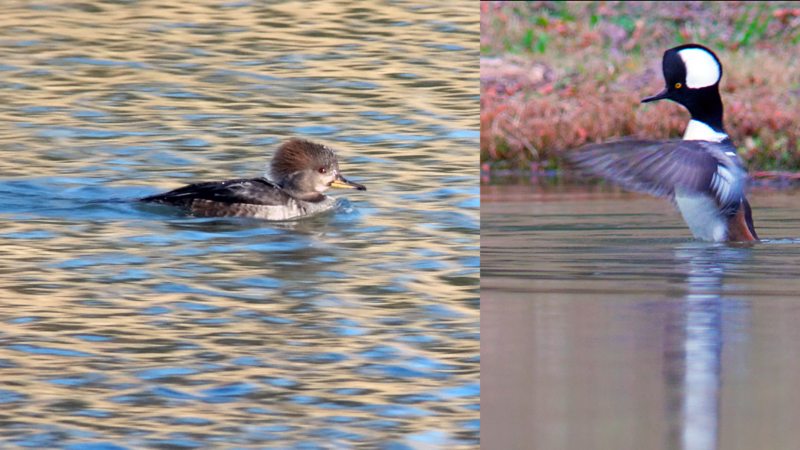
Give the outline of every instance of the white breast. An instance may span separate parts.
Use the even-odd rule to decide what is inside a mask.
[[[330,197],[326,197],[322,201],[313,203],[291,199],[286,205],[278,206],[266,206],[258,205],[256,210],[251,217],[269,220],[288,220],[313,215],[330,209],[336,206],[336,199]]]
[[[716,242],[722,242],[726,240],[727,236],[727,223],[718,210],[717,204],[711,196],[703,194],[683,197],[676,195],[675,200],[678,207],[685,221],[691,230],[694,236],[702,240]]]
[[[727,138],[727,134],[714,131],[710,126],[700,121],[692,119],[688,124],[683,137],[684,140],[700,140],[716,142],[720,142]]]

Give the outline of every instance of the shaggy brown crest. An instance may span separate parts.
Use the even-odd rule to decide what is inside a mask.
[[[271,175],[276,182],[282,180],[287,176],[295,172],[305,170],[315,170],[321,167],[328,168],[333,165],[338,165],[336,157],[332,150],[323,145],[304,140],[293,138],[279,147],[272,159],[270,170]]]

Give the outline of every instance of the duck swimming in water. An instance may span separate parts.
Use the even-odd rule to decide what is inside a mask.
[[[567,157],[580,168],[587,172],[619,183],[623,188],[669,198],[674,201],[694,236],[702,240],[714,242],[757,241],[750,204],[745,196],[747,173],[730,138],[723,129],[723,106],[719,91],[722,69],[720,61],[712,51],[698,44],[685,44],[666,51],[661,62],[666,88],[658,94],[642,99],[643,103],[664,99],[672,100],[684,106],[692,114],[682,140],[631,140],[589,145],[570,152]]]
[[[291,139],[280,146],[271,160],[269,171],[271,180],[263,177],[199,183],[189,185],[164,193],[141,198],[140,201],[187,208],[193,215],[203,217],[245,217],[269,220],[287,220],[300,218],[330,209],[335,205],[335,199],[322,194],[330,187],[365,190],[365,186],[347,180],[341,175],[335,153],[325,145],[299,139]]]

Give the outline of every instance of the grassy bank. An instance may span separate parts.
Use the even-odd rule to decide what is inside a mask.
[[[631,135],[646,138],[680,138],[690,115],[678,104],[666,101],[643,105],[640,98],[660,92],[664,87],[660,61],[665,49],[684,43],[697,42],[714,50],[723,63],[722,95],[725,108],[725,126],[751,170],[800,170],[800,104],[800,4],[793,2],[749,3],[745,2],[481,2],[481,163],[491,168],[518,167],[560,167],[560,152],[587,143],[605,141]]]

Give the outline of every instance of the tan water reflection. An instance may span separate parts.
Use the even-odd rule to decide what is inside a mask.
[[[478,444],[479,391],[478,326],[479,250],[477,172],[477,9],[468,1],[434,4],[354,2],[132,2],[32,3],[18,1],[0,6],[1,72],[4,95],[0,136],[0,190],[6,202],[0,208],[0,318],[3,322],[0,399],[8,414],[0,420],[0,440],[11,446],[56,447],[79,443],[113,443],[132,448],[183,448],[211,442],[224,448],[389,446],[474,448]],[[260,176],[279,141],[302,135],[334,146],[347,177],[370,186],[366,193],[333,193],[348,202],[339,212],[288,225],[202,219],[127,203],[93,203],[96,199],[140,197],[195,181]]]

